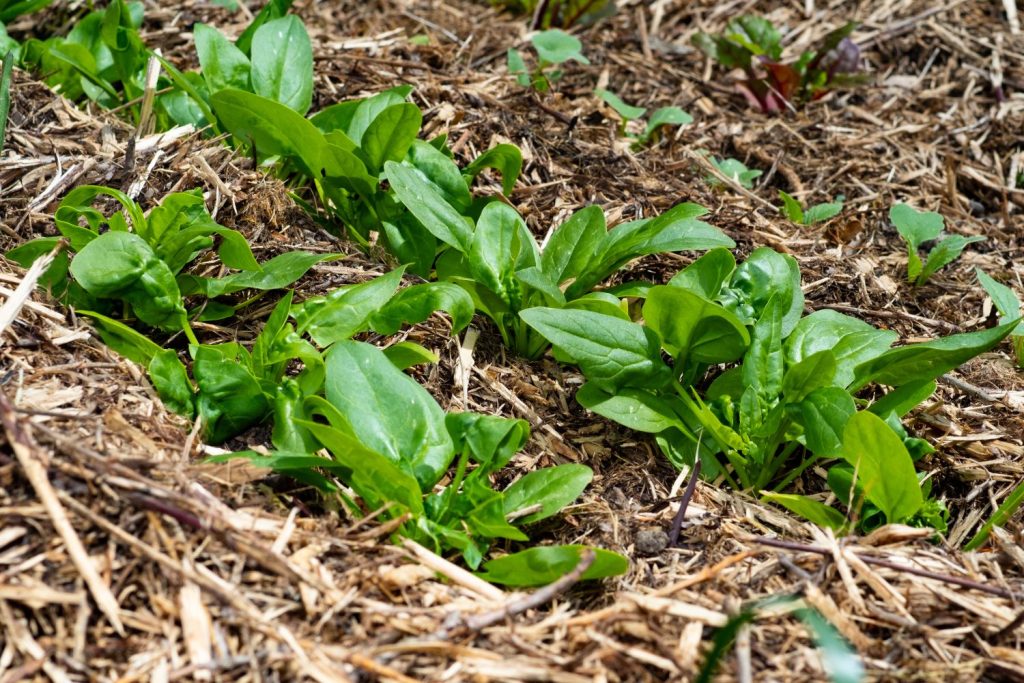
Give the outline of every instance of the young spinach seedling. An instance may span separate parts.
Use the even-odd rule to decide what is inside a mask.
[[[889,217],[901,236],[907,242],[908,256],[908,281],[917,286],[925,284],[932,275],[940,269],[956,260],[968,244],[986,240],[981,236],[966,237],[959,235],[950,235],[940,238],[944,228],[944,219],[939,213],[918,211],[904,203],[900,203],[891,207]],[[919,250],[923,244],[937,239],[935,246],[931,248],[924,263],[920,258]]]
[[[629,122],[640,118],[647,112],[646,108],[633,106],[626,103],[616,94],[608,90],[599,88],[594,91],[599,98],[611,107],[620,117],[618,131],[619,137],[628,137],[633,139],[635,148],[643,147],[653,140],[660,133],[662,128],[667,125],[687,125],[693,121],[691,116],[678,107],[674,106],[663,107],[654,111],[641,134],[632,133],[627,130]]]
[[[515,76],[518,84],[523,87],[531,87],[541,93],[549,91],[554,82],[560,79],[563,73],[561,66],[568,62],[573,61],[586,65],[591,63],[582,53],[582,44],[579,39],[559,29],[550,29],[533,35],[530,40],[537,56],[537,64],[532,70],[528,70],[521,53],[514,48],[509,48],[507,52],[508,73]]]
[[[731,179],[745,189],[752,189],[753,181],[762,175],[763,171],[746,167],[744,163],[734,158],[720,158],[708,155],[708,160],[725,176]],[[705,177],[705,181],[713,187],[720,187],[723,183],[717,178],[710,174]]]
[[[831,219],[842,211],[843,205],[843,200],[841,196],[837,202],[821,203],[810,207],[805,211],[801,204],[793,197],[780,189],[779,194],[783,202],[783,212],[792,222],[802,225],[808,226]]]

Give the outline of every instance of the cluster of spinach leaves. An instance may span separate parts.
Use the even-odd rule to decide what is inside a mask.
[[[143,3],[114,0],[106,8],[89,12],[73,25],[67,36],[55,36],[44,40],[30,39],[15,49],[21,67],[43,74],[46,83],[73,101],[89,100],[105,108],[126,108],[138,124],[151,113],[159,131],[174,125],[192,124],[198,128],[210,126],[215,133],[219,126],[209,106],[210,94],[228,85],[259,93],[305,112],[309,107],[312,91],[312,49],[305,29],[299,19],[285,15],[293,0],[274,0],[265,6],[233,45],[214,29],[200,24],[195,29],[197,51],[204,74],[184,73],[145,45],[139,31],[144,15]],[[155,58],[163,69],[152,84],[146,83],[148,65]],[[147,86],[152,87],[152,100],[146,98]]]
[[[716,228],[696,219],[707,211],[692,203],[682,203],[656,217],[628,222],[608,230],[602,210],[595,205],[580,209],[553,232],[542,250],[521,217],[512,207],[498,201],[486,204],[475,223],[461,214],[437,187],[408,164],[386,163],[385,174],[399,200],[431,234],[449,247],[437,261],[437,279],[457,283],[471,295],[478,311],[494,321],[507,347],[527,358],[539,358],[549,346],[547,340],[524,324],[519,312],[537,306],[606,312],[610,315],[626,315],[617,296],[594,289],[627,263],[640,256],[657,253],[733,246],[733,241]]]
[[[628,427],[653,434],[662,451],[676,467],[693,465],[698,458],[707,477],[722,478],[738,489],[784,489],[811,465],[821,460],[846,461],[833,467],[828,481],[841,500],[860,512],[862,526],[885,522],[920,522],[943,527],[942,507],[926,498],[913,467],[913,457],[927,451],[925,443],[907,437],[898,420],[933,392],[935,378],[994,346],[1017,327],[1016,319],[991,329],[891,349],[897,335],[828,309],[804,315],[799,269],[793,258],[762,247],[738,267],[728,249],[714,249],[677,274],[668,284],[628,292],[644,298],[641,323],[605,312],[541,307],[524,311],[520,317],[554,345],[558,353],[579,365],[588,382],[576,393],[580,405]],[[775,497],[777,501],[825,526],[843,526],[846,517],[800,496]],[[857,392],[871,384],[888,385],[893,390],[867,406],[868,416],[858,412]]]
[[[328,449],[333,458],[309,454],[311,449],[277,451],[269,455],[241,453],[256,464],[304,480],[327,492],[338,491],[333,476],[348,484],[370,511],[386,507],[384,518],[404,520],[398,532],[439,552],[458,550],[471,568],[478,569],[493,540],[528,541],[520,527],[552,516],[574,501],[591,481],[592,471],[584,465],[568,464],[534,470],[500,492],[492,488],[491,479],[525,443],[530,431],[525,421],[467,412],[446,414],[426,390],[373,345],[343,339],[333,344],[325,355],[325,394],[305,398],[293,423],[312,437],[314,446]],[[488,580],[531,586],[551,580],[547,572],[534,573],[528,563],[512,555],[486,566]],[[584,578],[597,578],[622,573],[626,567],[624,557],[598,550],[598,559]],[[543,555],[561,556],[571,570],[579,556],[579,549],[546,548]]]
[[[52,250],[61,239],[66,239],[74,258],[66,251],[60,254],[39,282],[64,304],[78,309],[133,320],[165,332],[184,332],[192,343],[197,343],[189,320],[212,320],[231,316],[238,305],[213,299],[248,289],[264,291],[284,288],[303,276],[315,263],[339,257],[294,250],[258,264],[243,234],[217,224],[207,211],[200,191],[173,193],[146,215],[138,203],[119,190],[100,186],[79,186],[67,194],[55,211],[55,224],[61,236],[37,238],[9,251],[6,256],[25,267]],[[218,241],[217,252],[222,266],[240,271],[219,277],[204,278],[181,272]],[[93,205],[102,197],[114,199],[120,208],[106,215]],[[189,310],[185,297],[200,293],[206,298]]]

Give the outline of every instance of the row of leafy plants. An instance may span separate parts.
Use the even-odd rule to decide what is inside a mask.
[[[376,280],[301,302],[283,297],[253,344],[200,344],[190,322],[225,319],[260,300],[264,292],[288,287],[326,256],[293,251],[259,264],[241,235],[214,223],[198,193],[174,194],[147,215],[130,198],[106,188],[78,187],[59,206],[54,221],[75,256],[62,255],[43,280],[62,301],[92,316],[108,344],[148,368],[158,393],[173,410],[203,423],[206,439],[216,444],[270,419],[275,453],[251,458],[335,494],[339,480],[371,507],[388,504],[388,515],[405,520],[400,532],[441,550],[456,549],[476,568],[493,539],[525,540],[519,526],[553,514],[577,497],[591,475],[582,465],[535,471],[502,493],[489,489],[490,476],[525,442],[526,424],[487,416],[445,415],[430,396],[401,370],[432,359],[429,350],[405,342],[380,352],[352,337],[369,332],[386,335],[444,309],[458,332],[476,312],[492,320],[508,348],[527,358],[540,358],[553,343],[555,358],[578,364],[588,380],[576,397],[585,408],[652,435],[671,462],[680,467],[701,464],[706,476],[757,492],[820,524],[842,530],[902,521],[944,528],[947,516],[913,466],[930,447],[906,434],[899,419],[934,390],[934,378],[1020,330],[1008,295],[997,297],[1006,321],[993,329],[892,350],[896,335],[828,310],[803,317],[799,273],[794,260],[763,248],[736,266],[725,234],[697,219],[705,210],[690,203],[609,229],[599,207],[583,208],[553,231],[543,250],[507,200],[473,194],[473,180],[484,168],[498,168],[507,195],[522,166],[518,148],[500,144],[460,170],[444,138],[419,140],[422,114],[405,86],[328,107],[307,118],[312,92],[312,52],[302,21],[286,14],[289,2],[270,2],[234,44],[214,29],[197,24],[195,35],[201,73],[182,74],[163,62],[173,87],[160,102],[166,119],[223,131],[298,188],[310,188],[307,209],[340,222],[363,247],[376,235],[399,268]],[[20,46],[22,62],[67,69],[53,75],[61,89],[109,105],[145,97],[144,67],[153,55],[138,40],[139,8],[119,0],[83,18],[69,36]],[[711,250],[665,286],[643,283],[604,287],[608,277],[640,255],[687,250]],[[828,485],[849,514],[785,490],[815,462],[830,462]],[[910,245],[911,277],[920,282],[966,244],[956,243],[914,269],[917,245],[938,235],[900,227]],[[137,328],[185,335],[191,367]],[[214,246],[229,276],[204,277],[185,270]],[[9,254],[26,266],[60,239],[46,237]],[[503,558],[506,580],[537,580],[514,555]],[[621,558],[607,553],[589,572],[602,575],[623,569]],[[895,206],[892,220],[933,225],[929,216]],[[93,205],[100,195],[115,199],[123,209],[106,215]],[[404,270],[435,281],[398,290]],[[574,550],[547,549],[563,569],[574,564]],[[894,388],[876,400],[859,396],[872,383]]]

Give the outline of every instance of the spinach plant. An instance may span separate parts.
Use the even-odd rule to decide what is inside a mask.
[[[788,107],[821,97],[831,90],[850,87],[864,82],[864,76],[858,73],[860,66],[860,49],[849,37],[858,25],[851,22],[827,34],[816,49],[803,52],[795,62],[782,63],[781,34],[767,19],[748,15],[730,21],[722,34],[714,36],[698,32],[693,38],[694,45],[727,69],[741,68],[748,78],[737,84],[737,88],[751,106],[763,112],[777,113]]]
[[[104,9],[90,12],[77,22],[66,37],[53,37],[44,41],[33,39],[26,41],[22,48],[20,58],[23,66],[44,75],[46,83],[73,101],[90,100],[105,108],[113,108],[142,98],[145,88],[145,72],[150,53],[140,37],[139,30],[143,17],[143,4],[139,2],[127,3],[123,0],[114,0]]]
[[[985,273],[980,268],[976,268],[977,279],[991,299],[994,306],[1000,315],[1000,323],[1021,317],[1022,305],[1020,300],[1011,288],[997,281]],[[1014,329],[1010,336],[1018,366],[1024,368],[1024,323]]]
[[[209,96],[225,88],[233,88],[253,93],[282,104],[302,114],[308,111],[312,101],[313,79],[313,52],[308,33],[298,17],[282,15],[290,3],[268,4],[283,16],[272,18],[273,9],[258,15],[248,29],[233,43],[216,29],[204,24],[196,24],[193,30],[197,55],[201,69],[202,81],[195,83],[196,89],[208,100]]]
[[[398,199],[423,226],[448,247],[436,264],[438,279],[457,283],[471,295],[478,311],[494,321],[506,346],[521,356],[535,359],[545,352],[548,342],[523,322],[518,313],[535,306],[601,311],[613,316],[626,316],[618,298],[595,288],[631,260],[644,255],[671,251],[700,250],[734,244],[719,230],[696,219],[707,210],[692,203],[680,204],[657,217],[629,222],[608,230],[602,210],[594,205],[579,210],[553,232],[542,250],[515,209],[499,201],[486,204],[475,223],[458,212],[438,189],[409,164],[385,163],[385,174]]]
[[[467,412],[446,414],[429,393],[375,347],[361,342],[344,340],[334,343],[325,356],[325,395],[306,398],[301,407],[303,417],[292,418],[294,425],[312,435],[316,447],[326,448],[333,458],[308,455],[309,449],[276,452],[266,456],[245,453],[255,464],[316,484],[325,491],[338,490],[331,477],[338,477],[354,491],[371,511],[386,506],[385,519],[404,519],[397,534],[416,540],[439,552],[458,550],[471,568],[478,568],[494,540],[528,541],[520,527],[550,517],[575,500],[591,480],[591,470],[583,465],[571,464],[533,470],[500,493],[492,488],[491,478],[524,444],[530,431],[527,422]],[[524,585],[542,584],[551,578],[544,564],[533,570],[527,557],[512,555],[487,568],[486,578]],[[625,558],[600,550],[598,559],[584,578],[598,578],[625,572]],[[578,548],[568,548],[551,557],[552,550],[543,551],[549,562],[578,556]]]
[[[870,410],[859,412],[849,419],[843,429],[838,454],[842,461],[828,469],[827,484],[839,502],[848,509],[847,515],[809,496],[771,492],[765,492],[764,497],[821,526],[841,532],[853,529],[865,533],[885,524],[896,523],[932,528],[941,534],[947,530],[949,514],[944,503],[930,497],[931,481],[915,470],[914,462],[923,455],[935,451],[927,442],[909,437],[893,412],[886,420]]]
[[[894,389],[868,408],[885,419],[896,420],[933,392],[935,378],[998,343],[1017,325],[1016,321],[991,329],[890,349],[897,335],[828,309],[804,316],[799,270],[794,259],[761,247],[738,267],[727,249],[713,249],[675,276],[669,284],[631,293],[644,296],[643,324],[597,311],[536,308],[523,311],[521,317],[555,346],[558,354],[577,363],[588,381],[577,393],[577,401],[590,410],[635,429],[654,434],[659,447],[676,467],[692,465],[699,457],[703,472],[712,479],[721,477],[737,488],[760,491],[769,487],[782,490],[817,460],[862,457],[852,438],[844,449],[845,429],[857,411],[856,392],[871,384],[888,385]],[[888,457],[885,451],[872,451],[874,458]],[[886,498],[878,508],[890,514]],[[671,365],[662,360],[665,353],[673,359]]]
[[[811,206],[805,210],[797,200],[787,193],[780,190],[779,195],[783,202],[783,213],[794,223],[807,226],[833,218],[841,212],[843,207],[843,202],[841,196],[837,202],[822,203]]]
[[[262,264],[256,261],[243,235],[216,223],[208,213],[200,191],[170,194],[146,216],[134,200],[116,189],[98,186],[81,186],[68,193],[54,214],[55,224],[62,237],[40,237],[10,251],[6,256],[26,267],[53,248],[60,239],[67,239],[73,258],[63,251],[39,281],[66,305],[111,316],[136,319],[140,323],[167,332],[183,331],[193,345],[198,343],[189,322],[193,318],[213,319],[233,314],[234,306],[210,301],[189,312],[184,296],[200,293],[211,299],[247,289],[268,290],[286,287],[306,273],[315,263],[338,257],[301,252],[285,253]],[[183,273],[183,269],[214,245],[215,239],[221,240],[216,250],[222,265],[240,272],[216,278],[202,278]],[[106,215],[92,205],[101,197],[114,199],[122,209]]]
[[[9,23],[20,16],[33,13],[39,11],[52,4],[53,0],[0,0],[0,24],[4,24]]]
[[[708,160],[725,176],[731,179],[745,189],[751,189],[754,181],[764,173],[758,169],[750,169],[742,162],[733,158],[720,158],[708,155]],[[713,187],[718,187],[724,184],[717,178],[710,174],[705,177],[706,182]]]
[[[277,303],[251,347],[235,342],[211,345],[193,344],[188,348],[192,358],[191,377],[175,351],[162,348],[124,324],[98,313],[88,312],[103,339],[116,351],[148,368],[153,386],[170,409],[190,419],[201,418],[206,441],[217,444],[269,419],[272,423],[271,441],[276,448],[287,451],[311,451],[316,446],[310,434],[295,421],[303,416],[302,407],[306,398],[323,393],[324,369],[321,350],[367,330],[390,335],[403,325],[421,322],[436,310],[449,311],[455,332],[467,326],[473,313],[472,303],[462,290],[448,283],[427,283],[398,290],[403,273],[401,268],[365,283],[341,287],[326,295],[294,303],[291,291]],[[437,360],[427,350],[409,341],[390,346],[384,353],[399,368]]]
[[[568,62],[573,61],[586,65],[591,62],[582,54],[582,44],[578,38],[559,29],[550,29],[533,35],[530,40],[536,54],[536,63],[532,70],[528,69],[521,53],[512,47],[507,50],[507,65],[509,74],[514,75],[518,84],[523,87],[530,87],[541,93],[549,91],[553,83],[561,78],[563,72],[561,67]]]
[[[890,219],[907,244],[908,254],[908,281],[917,286],[923,285],[937,271],[957,259],[968,244],[985,240],[980,236],[966,237],[959,235],[949,235],[939,239],[944,227],[944,219],[940,214],[933,212],[918,212],[907,204],[901,203],[892,206],[889,213]],[[918,253],[923,244],[937,239],[923,263]]]
[[[643,132],[639,134],[628,132],[627,127],[629,122],[638,119],[646,114],[647,108],[629,105],[613,92],[603,89],[596,89],[595,94],[618,114],[620,118],[618,133],[620,137],[628,137],[633,139],[636,148],[645,146],[657,138],[664,126],[669,125],[683,126],[692,123],[693,118],[677,106],[663,107],[655,110],[647,122]]]
[[[239,143],[251,147],[260,158],[283,161],[285,172],[312,182],[316,202],[346,226],[349,235],[366,249],[373,240],[413,272],[424,277],[430,273],[439,250],[443,244],[397,201],[392,190],[380,184],[386,162],[402,162],[409,165],[463,214],[480,210],[470,192],[471,183],[487,167],[501,171],[504,192],[510,192],[520,172],[522,161],[519,149],[507,143],[491,148],[461,170],[452,159],[443,137],[427,142],[418,139],[423,114],[415,104],[405,101],[412,89],[402,85],[367,98],[345,101],[326,108],[308,119],[278,102],[233,88],[226,88],[211,96],[211,103],[221,124]],[[307,208],[314,212],[313,203],[307,201]]]

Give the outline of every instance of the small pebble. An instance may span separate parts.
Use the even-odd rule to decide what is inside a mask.
[[[646,556],[651,556],[659,554],[667,547],[669,539],[667,533],[660,528],[655,527],[641,529],[635,534],[634,541],[635,550],[639,555]]]

